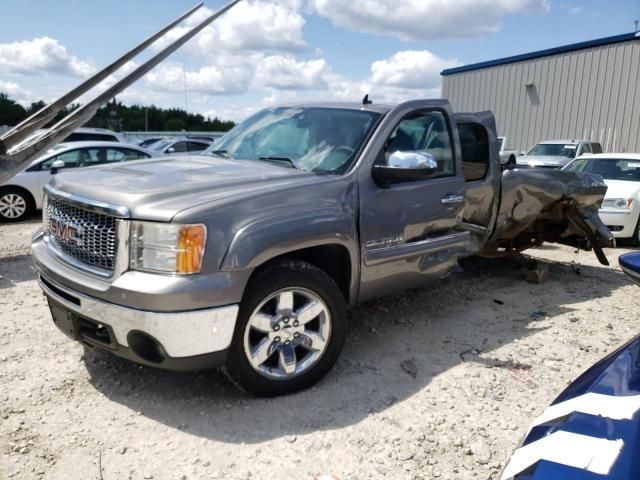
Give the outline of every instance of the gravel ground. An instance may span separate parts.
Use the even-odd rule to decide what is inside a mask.
[[[524,281],[525,270],[512,260],[472,260],[464,263],[465,271],[433,285],[364,304],[351,312],[350,336],[335,370],[317,387],[297,395],[269,400],[250,398],[236,391],[219,372],[172,373],[141,367],[101,352],[86,351],[56,330],[37,284],[29,253],[30,234],[38,227],[37,219],[17,225],[0,225],[0,479],[309,479],[319,475],[334,475],[340,479],[495,479],[530,422],[578,373],[637,334],[636,305],[637,291],[617,268],[617,257],[624,249],[606,251],[613,267],[598,266],[594,255],[550,244],[529,254],[550,262],[550,280],[537,286]]]

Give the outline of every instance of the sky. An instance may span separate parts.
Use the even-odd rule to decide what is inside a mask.
[[[375,103],[391,103],[420,98],[440,98],[442,69],[634,31],[634,19],[640,19],[640,0],[244,0],[117,98],[124,103],[182,108],[212,117],[237,121],[266,106],[296,101],[360,101],[367,93]],[[53,100],[188,10],[198,0],[0,0],[0,11],[4,11],[0,39],[0,90],[25,105],[38,99]],[[206,6],[100,86],[107,87],[226,2],[220,0],[206,0]]]

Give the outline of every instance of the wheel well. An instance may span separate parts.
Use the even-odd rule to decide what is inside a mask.
[[[12,185],[5,185],[0,187],[0,194],[8,190],[16,190],[24,194],[28,200],[29,201],[30,201],[33,208],[37,207],[36,206],[36,202],[34,197],[30,191],[24,187]]]
[[[271,259],[259,267],[256,271],[261,269],[272,263],[286,259],[291,259],[300,260],[309,263],[322,270],[333,279],[343,294],[348,304],[352,300],[350,291],[351,285],[351,276],[352,272],[350,255],[348,249],[342,245],[333,244],[329,245],[324,245],[293,251]]]

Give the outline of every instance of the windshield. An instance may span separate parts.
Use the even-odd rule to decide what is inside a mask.
[[[266,109],[254,115],[234,128],[206,152],[212,155],[223,155],[242,160],[253,160],[274,161],[308,171],[330,173],[343,173],[349,168],[364,141],[380,117],[378,113],[366,111],[334,108],[306,107],[280,107]]]
[[[543,143],[535,145],[527,154],[531,156],[561,156],[571,158],[575,158],[578,146],[579,145],[573,144],[548,144]]]
[[[640,181],[640,160],[614,159],[580,158],[568,165],[565,170],[577,172],[584,172],[597,174],[601,175],[604,179],[615,180]]]

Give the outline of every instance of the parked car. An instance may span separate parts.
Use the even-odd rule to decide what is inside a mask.
[[[640,428],[640,336],[632,340],[590,368],[568,387],[530,427],[523,442],[515,452],[505,468],[501,480],[548,480],[565,479],[582,480],[603,479],[628,480],[640,478],[639,446]],[[640,284],[640,252],[620,256],[620,266],[636,284]]]
[[[31,165],[0,186],[0,220],[7,221],[18,221],[31,214],[34,210],[42,208],[43,194],[43,188],[49,181],[53,173],[60,171],[103,164],[150,158],[157,155],[157,153],[129,144],[115,144],[112,142],[74,142],[60,144],[51,149],[43,156],[31,163]]]
[[[77,129],[66,138],[65,137],[64,143],[93,141],[91,142],[116,142],[125,143],[124,137],[119,133],[107,129],[93,128],[83,128],[85,127]]]
[[[347,306],[445,276],[456,270],[458,258],[473,255],[508,255],[550,240],[584,248],[588,243],[605,263],[601,248],[614,241],[596,214],[606,187],[599,176],[559,171],[501,171],[493,116],[488,113],[454,115],[447,100],[412,101],[395,106],[340,103],[297,105],[267,108],[238,125],[206,156],[189,155],[56,175],[46,188],[45,229],[33,238],[32,249],[40,285],[47,296],[55,325],[77,341],[153,367],[188,370],[223,366],[236,385],[255,394],[270,396],[295,392],[315,384],[331,369],[341,351],[347,332]]]
[[[519,156],[516,160],[516,164],[518,168],[562,168],[575,158],[585,154],[598,154],[602,153],[602,149],[599,143],[586,140],[549,140],[537,144],[533,147],[523,156]]]
[[[154,151],[159,153],[171,155],[175,154],[203,152],[205,150],[210,146],[212,142],[208,141],[185,138],[180,138],[176,139],[166,139],[153,143],[149,148]]]
[[[519,156],[519,152],[515,150],[510,150],[506,149],[507,141],[507,137],[501,136],[498,139],[498,144],[501,164],[505,166],[515,166],[517,157]]]
[[[608,187],[607,193],[599,213],[602,220],[608,227],[616,238],[625,239],[630,239],[636,246],[640,246],[640,154],[617,154],[584,155],[576,159],[566,166],[564,170],[578,172],[586,172],[601,175]]]

